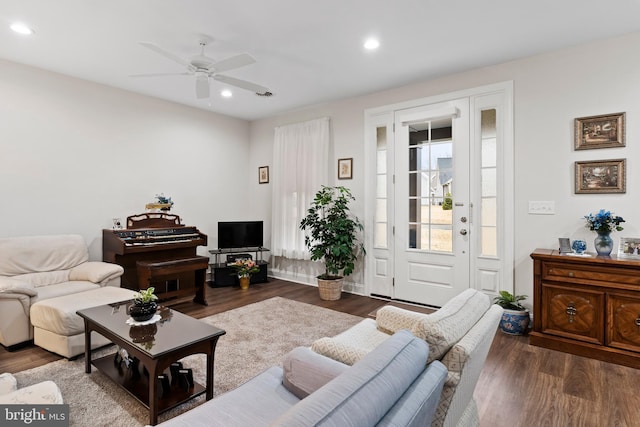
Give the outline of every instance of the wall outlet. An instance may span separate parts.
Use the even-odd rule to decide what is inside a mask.
[[[535,215],[551,215],[555,214],[555,201],[528,201],[528,213]]]

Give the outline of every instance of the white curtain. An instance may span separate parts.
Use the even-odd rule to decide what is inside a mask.
[[[272,247],[271,251],[273,255],[293,259],[309,259],[310,256],[304,245],[304,234],[298,227],[315,195],[322,185],[327,185],[329,167],[328,162],[330,138],[329,117],[275,128],[273,170],[272,174],[273,184],[272,219]]]

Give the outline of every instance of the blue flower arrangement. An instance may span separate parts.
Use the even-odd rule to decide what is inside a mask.
[[[602,209],[595,215],[591,213],[583,217],[586,219],[587,225],[586,225],[589,229],[598,233],[609,233],[613,231],[620,231],[624,228],[619,224],[625,222],[625,221],[622,217],[614,215],[609,211]]]

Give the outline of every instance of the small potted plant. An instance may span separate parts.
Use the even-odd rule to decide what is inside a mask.
[[[527,333],[530,321],[529,311],[520,303],[528,297],[525,295],[514,295],[507,291],[500,291],[499,296],[494,298],[494,303],[501,306],[504,310],[499,325],[502,332],[512,335],[523,335]]]
[[[234,268],[239,279],[241,289],[248,289],[250,283],[250,279],[251,275],[259,272],[260,270],[257,264],[251,259],[237,259],[231,266]]]
[[[354,271],[356,259],[360,253],[365,254],[363,243],[359,242],[356,235],[358,231],[362,231],[363,227],[357,217],[351,217],[349,210],[349,203],[355,199],[346,187],[331,187],[323,186],[316,194],[314,200],[308,210],[305,218],[301,221],[300,229],[309,232],[305,237],[305,243],[311,254],[311,260],[318,261],[322,260],[325,264],[325,273],[317,276],[320,298],[324,300],[340,300],[341,294],[343,277],[349,275]]]
[[[134,301],[129,310],[129,313],[134,320],[140,322],[151,319],[156,312],[157,308],[157,304],[155,301],[159,298],[154,294],[155,288],[151,287],[145,290],[141,290],[134,295]]]

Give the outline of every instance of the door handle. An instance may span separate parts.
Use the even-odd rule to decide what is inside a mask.
[[[461,236],[462,234],[463,236],[468,234],[467,230],[465,229],[461,229],[460,232]]]

